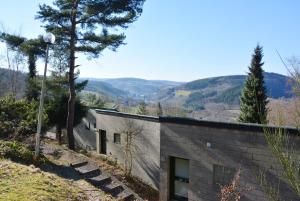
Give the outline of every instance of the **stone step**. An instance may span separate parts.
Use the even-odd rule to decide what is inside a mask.
[[[87,165],[75,168],[75,169],[78,173],[86,178],[89,178],[97,176],[101,174],[101,172],[99,168],[98,167],[87,164]]]
[[[116,183],[111,183],[109,184],[108,184],[104,186],[101,187],[103,190],[109,193],[114,197],[117,197],[119,193],[120,194],[123,190],[124,192],[124,189],[120,184]]]
[[[75,168],[87,165],[88,163],[88,161],[78,161],[70,163],[70,166],[74,168]]]
[[[94,177],[88,178],[86,180],[95,186],[104,185],[110,183],[111,183],[112,180],[111,177],[103,175],[99,175]]]
[[[135,200],[135,196],[131,193],[126,190],[125,190],[117,195],[118,200],[123,201],[131,201]]]

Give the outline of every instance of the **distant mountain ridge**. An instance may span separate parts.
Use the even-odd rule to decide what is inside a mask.
[[[151,100],[159,93],[164,90],[166,90],[183,84],[182,82],[178,82],[163,80],[148,80],[137,78],[108,78],[104,79],[98,78],[86,78],[89,82],[85,90],[102,93],[114,97],[124,98],[128,97],[136,99],[142,99]],[[84,80],[84,77],[79,79]]]
[[[93,92],[97,92],[104,95],[114,99],[119,98],[125,98],[127,97],[127,93],[124,91],[120,89],[116,88],[110,84],[104,81],[94,80],[89,79],[88,83],[84,90]],[[79,81],[83,80],[85,79],[79,79]]]
[[[211,103],[222,103],[228,105],[232,105],[239,106],[239,99],[244,83],[246,79],[246,75],[231,75],[229,76],[224,76],[209,78],[201,79],[190,82],[184,84],[174,88],[168,92],[164,96],[162,93],[161,97],[164,97],[164,101],[173,103],[177,103],[181,104],[186,107],[189,107],[193,109],[204,109],[206,104]],[[265,72],[264,75],[265,85],[267,92],[268,97],[276,99],[281,98],[290,98],[293,96],[292,89],[292,83],[289,77],[280,74],[274,73],[269,73]]]
[[[168,103],[177,107],[183,107],[195,110],[204,110],[208,104],[217,104],[235,106],[235,108],[239,108],[239,97],[242,90],[246,75],[231,75],[229,76],[224,76],[201,79],[185,83],[163,80],[148,80],[137,78],[114,78],[110,79],[92,78],[79,78],[78,81],[89,80],[85,90],[99,93],[111,99],[126,100],[134,100],[138,102],[143,99],[147,102],[158,103],[156,102]],[[268,96],[275,99],[282,98],[289,98],[293,97],[292,88],[292,83],[289,77],[279,74],[266,72],[264,74],[266,87],[268,92]],[[10,71],[7,69],[0,68],[0,95],[5,95],[9,88],[9,77]],[[18,83],[20,87],[19,91],[21,95],[24,91],[26,73],[20,73]]]
[[[246,76],[247,75],[231,75],[227,76],[223,76],[201,79],[185,83],[161,80],[148,80],[137,78],[123,78],[101,79],[88,79],[90,80],[86,90],[102,93],[112,97],[127,98],[138,100],[144,99],[149,102],[161,102],[198,110],[204,109],[206,104],[210,103],[223,104],[237,106],[239,105],[239,97],[241,93]],[[269,97],[276,99],[281,98],[289,98],[293,96],[292,89],[292,84],[289,77],[275,73],[268,73],[264,73],[265,83]]]

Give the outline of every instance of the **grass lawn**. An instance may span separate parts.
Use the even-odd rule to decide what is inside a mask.
[[[87,200],[83,193],[78,188],[74,186],[72,182],[61,178],[53,174],[48,173],[44,172],[39,169],[34,167],[33,165],[27,166],[4,159],[0,159],[0,200],[11,201],[23,201],[46,200],[50,200],[79,201]]]

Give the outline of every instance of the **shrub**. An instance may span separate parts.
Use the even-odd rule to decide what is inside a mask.
[[[8,96],[0,99],[0,137],[2,138],[11,137],[16,138],[28,135],[34,133],[36,129],[37,121],[37,113],[38,103],[34,101],[29,102],[29,101],[21,99],[22,100],[17,100],[11,96]],[[43,122],[46,123],[46,114],[43,118]]]
[[[17,141],[4,141],[0,140],[0,158],[4,158],[9,159],[13,161],[20,162],[28,164],[33,163],[37,163],[36,159],[35,161],[34,158],[34,151],[32,151],[27,148],[21,143]]]

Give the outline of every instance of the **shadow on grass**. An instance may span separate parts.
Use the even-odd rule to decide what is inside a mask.
[[[42,154],[39,158],[35,158],[34,153],[34,151],[26,146],[22,143],[17,141],[8,141],[0,140],[0,158],[9,159],[14,162],[15,162],[26,165],[33,165],[46,172],[52,173],[60,177],[67,179],[71,179],[75,181],[81,179],[80,175],[77,174],[77,173],[72,167],[64,165],[59,165],[52,162],[44,156]],[[60,157],[62,153],[58,150],[53,152],[52,156],[58,158]]]

